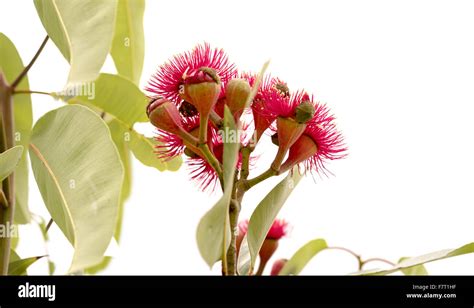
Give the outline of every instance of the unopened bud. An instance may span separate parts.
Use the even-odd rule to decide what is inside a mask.
[[[193,74],[189,76],[187,76],[184,82],[184,95],[196,108],[199,112],[201,116],[207,116],[209,113],[216,103],[219,97],[221,90],[221,85],[220,80],[215,71],[211,68],[203,67]]]
[[[296,107],[295,114],[295,118],[298,123],[302,123],[302,124],[306,123],[314,117],[315,111],[314,105],[311,102],[307,101],[306,102],[302,102],[299,106]]]
[[[261,248],[259,252],[260,260],[259,269],[258,267],[257,275],[262,275],[266,265],[277,249],[278,247],[278,240],[276,239],[272,239],[266,238],[263,243]]]
[[[280,259],[276,261],[273,264],[271,271],[271,276],[277,276],[281,271],[288,261],[287,259]]]
[[[169,132],[179,135],[182,131],[181,117],[177,108],[173,103],[167,100],[160,98],[152,100],[147,109],[147,114],[151,122],[154,126],[163,130]]]
[[[230,110],[233,115],[240,113],[244,110],[246,103],[251,91],[251,88],[247,80],[241,79],[232,79],[227,83],[226,88],[226,103]]]

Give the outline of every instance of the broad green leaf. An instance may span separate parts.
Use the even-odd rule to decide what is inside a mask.
[[[328,247],[324,239],[316,239],[309,242],[300,248],[288,261],[282,269],[278,275],[298,275],[309,262],[312,258],[320,252]]]
[[[103,261],[97,265],[94,266],[86,269],[85,271],[86,273],[91,275],[95,275],[101,272],[107,268],[110,264],[112,260],[112,257],[108,256],[104,257]]]
[[[118,150],[122,163],[124,167],[124,179],[122,185],[120,200],[120,204],[117,224],[114,236],[119,242],[121,233],[124,207],[125,203],[129,196],[131,191],[132,179],[131,158],[129,149],[127,144],[129,137],[127,130],[118,120],[112,119],[108,124],[111,134],[113,140]]]
[[[28,175],[29,171],[28,166],[28,151],[24,151],[21,159],[15,171],[15,187],[16,201],[14,221],[19,224],[25,224],[30,222],[31,216],[28,207]],[[31,98],[29,94],[13,95],[14,106],[15,134],[15,144],[27,148],[29,143],[33,120]],[[0,33],[0,71],[3,71],[7,81],[12,83],[24,69],[23,63],[17,50],[11,41],[2,33]],[[25,76],[16,88],[23,90],[29,90],[28,76]]]
[[[438,251],[420,256],[411,258],[406,258],[391,268],[385,270],[377,269],[371,270],[367,270],[360,272],[353,273],[353,275],[387,275],[399,271],[406,269],[411,268],[431,262],[444,259],[466,254],[473,253],[474,251],[474,242],[465,245],[456,249],[447,249]]]
[[[282,207],[295,187],[303,176],[295,169],[286,176],[283,180],[272,189],[259,204],[254,211],[250,218],[247,233],[242,242],[242,247],[239,253],[238,263],[239,273],[242,275],[250,274],[252,271],[262,245],[273,223]]]
[[[88,108],[81,106],[76,105],[62,107],[46,114],[34,125],[30,146],[30,152],[32,168],[40,191],[47,208],[55,222],[75,248],[74,255],[69,272],[75,272],[100,263],[112,237],[116,226],[123,176],[123,166],[116,148],[111,138],[109,130],[101,118]]]
[[[426,269],[424,265],[418,265],[416,266],[410,267],[401,269],[401,272],[405,275],[410,276],[414,275],[419,276],[424,275],[428,275],[428,271]],[[400,259],[398,263],[400,263],[409,258],[405,257],[404,257]]]
[[[26,275],[26,272],[27,268],[40,259],[45,256],[37,256],[39,257],[34,257],[23,259],[18,259],[14,261],[11,260],[10,265],[9,263],[8,275],[13,276]],[[16,255],[16,258],[18,258],[18,255]]]
[[[112,44],[111,54],[119,74],[128,78],[138,85],[142,71],[144,56],[144,41],[143,18],[145,7],[145,0],[118,0],[117,14],[115,30],[114,36]]]
[[[23,150],[23,146],[16,146],[2,153],[0,153],[0,182],[1,182],[10,175],[14,171],[18,164],[22,156]]]
[[[20,260],[21,259],[17,253],[12,249],[10,255],[10,263],[16,261]]]
[[[98,108],[115,117],[129,127],[133,127],[136,122],[144,122],[148,121],[146,114],[146,107],[148,103],[146,96],[141,92],[139,88],[126,78],[117,75],[105,74],[100,74],[99,78],[89,85],[91,90],[84,94],[72,98],[68,96],[58,95],[70,104],[78,104],[91,105]]]
[[[155,149],[157,145],[156,141],[152,138],[148,138],[140,134],[133,130],[130,130],[130,137],[129,146],[133,153],[136,158],[144,165],[158,169],[160,171],[168,170],[175,171],[179,169],[182,163],[182,157],[177,157],[167,161],[158,158],[155,152]]]
[[[20,256],[17,254],[13,248],[12,246],[12,249],[10,251],[10,264],[16,261],[21,260]],[[27,275],[26,269],[25,271],[20,273],[19,275]]]
[[[197,244],[202,257],[211,268],[226,252],[230,244],[230,238],[231,232],[229,218],[229,206],[231,199],[232,188],[234,183],[234,178],[238,154],[240,146],[240,142],[224,142],[229,140],[224,140],[223,169],[223,177],[225,185],[223,195],[215,205],[203,216],[198,225],[197,232]],[[226,105],[224,115],[224,126],[230,132],[236,132],[236,126],[231,113]]]
[[[59,49],[62,54],[71,65],[68,80],[68,85],[76,85],[91,81],[96,79],[101,68],[111,47],[114,32],[117,4],[117,0],[35,0],[34,2],[38,14],[45,29],[49,36]]]

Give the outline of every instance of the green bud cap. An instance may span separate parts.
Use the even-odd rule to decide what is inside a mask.
[[[308,102],[302,102],[296,109],[295,114],[295,118],[298,123],[304,124],[308,122],[308,121],[312,119],[315,113],[315,109],[312,103]]]

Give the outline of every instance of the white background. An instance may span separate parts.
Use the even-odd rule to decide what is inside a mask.
[[[288,81],[290,89],[305,88],[331,107],[349,146],[349,158],[328,165],[335,177],[303,179],[279,215],[293,225],[290,235],[281,241],[276,257],[289,257],[302,245],[311,239],[325,238],[329,244],[351,248],[365,257],[382,257],[394,261],[403,256],[413,256],[446,248],[455,248],[474,240],[473,224],[474,124],[474,83],[473,2],[467,1],[199,1],[148,1],[145,16],[146,56],[141,84],[142,88],[157,66],[173,55],[204,41],[226,49],[231,59],[243,70],[259,70],[264,61],[271,58],[270,72]],[[132,196],[126,205],[122,242],[110,250],[116,257],[105,274],[219,274],[218,265],[211,272],[199,255],[195,241],[195,229],[200,218],[220,195],[199,192],[189,179],[185,166],[177,173],[161,173],[134,162],[134,182]],[[25,63],[31,59],[46,34],[30,1],[4,1],[0,1],[0,30],[13,40]],[[50,41],[29,74],[31,90],[60,91],[67,78],[68,64]],[[341,252],[327,251],[317,256],[305,270],[304,274],[345,274],[357,269],[355,259]],[[57,227],[53,225],[48,250],[57,265],[57,275],[66,273],[72,254],[72,249]],[[431,274],[474,274],[474,254],[428,264],[427,268]],[[20,228],[21,241],[18,250],[22,257],[43,254],[45,249],[38,230],[32,225]],[[243,217],[248,218],[256,204],[279,179],[273,179],[248,194],[244,201]],[[62,105],[49,97],[35,95],[33,99],[35,120],[47,111]],[[30,202],[33,211],[49,219],[36,185],[32,179]],[[254,174],[266,168],[275,150],[268,142],[258,150],[264,157]],[[29,269],[32,274],[46,273],[46,261],[40,261]],[[113,65],[109,58],[102,71],[115,72]],[[141,125],[138,129],[150,135],[154,132],[149,126]]]

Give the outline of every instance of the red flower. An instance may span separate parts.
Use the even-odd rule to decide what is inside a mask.
[[[223,49],[211,48],[207,42],[202,45],[198,45],[192,50],[176,55],[167,62],[159,67],[157,71],[150,80],[146,90],[152,93],[160,95],[175,102],[177,104],[181,103],[180,94],[180,88],[183,84],[185,77],[196,73],[200,68],[205,67],[214,69],[222,82],[226,82],[237,75],[237,71],[234,64],[229,61],[227,56]]]
[[[273,223],[266,237],[268,239],[273,239],[278,240],[287,235],[288,224],[285,220],[281,219],[282,220],[276,219]]]
[[[324,104],[313,102],[313,98],[309,96],[309,100],[313,105],[315,110],[315,114],[307,124],[306,129],[300,137],[290,148],[287,160],[282,165],[281,170],[287,170],[297,164],[302,165],[306,171],[313,171],[327,175],[328,170],[325,168],[325,162],[346,157],[347,151],[342,134],[337,129],[335,123],[335,117],[330,112],[329,108]]]
[[[267,105],[270,104],[273,99],[277,98],[278,100],[288,96],[289,95],[288,88],[285,82],[284,82],[278,78],[267,75],[263,79],[255,96],[251,105],[251,108],[254,119],[255,127],[257,134],[256,139],[258,141],[263,133],[273,122],[277,117],[267,111]],[[257,78],[257,74],[246,73],[242,73],[240,78],[246,79],[252,88]]]
[[[266,239],[278,240],[287,235],[288,229],[288,222],[282,219],[275,219],[269,231],[266,236]],[[248,229],[249,220],[243,220],[245,221],[241,221],[238,225],[239,231],[239,237],[240,235],[244,235],[247,233]]]

